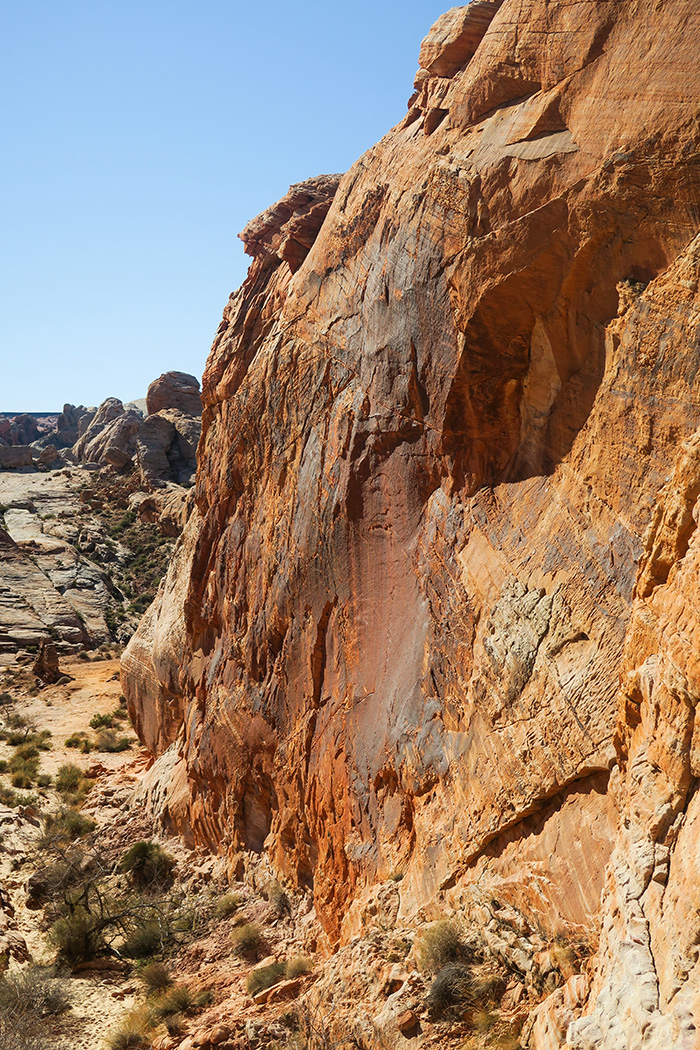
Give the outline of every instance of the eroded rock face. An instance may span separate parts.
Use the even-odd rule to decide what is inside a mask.
[[[480,871],[508,901],[552,930],[594,922],[614,835],[619,772],[614,744],[619,668],[630,660],[638,563],[655,595],[672,551],[684,550],[695,483],[681,481],[657,524],[658,544],[645,538],[682,446],[699,426],[696,237],[700,174],[694,159],[700,96],[690,41],[700,32],[700,14],[692,0],[665,6],[506,0],[494,9],[473,54],[447,70],[436,56],[407,117],[345,175],[305,257],[289,263],[282,249],[293,208],[287,197],[243,232],[253,258],[247,281],[228,303],[205,371],[197,505],[165,584],[123,659],[123,685],[142,740],[156,753],[177,750],[178,821],[198,841],[225,852],[267,849],[286,878],[310,886],[330,936],[352,930],[353,905],[371,885],[400,869],[402,915],[468,890]],[[593,844],[586,866],[571,860],[578,826]],[[572,1018],[586,999],[580,981],[565,1003]],[[517,886],[544,869],[550,886]],[[679,772],[671,823],[685,782]],[[509,846],[527,835],[527,853]]]

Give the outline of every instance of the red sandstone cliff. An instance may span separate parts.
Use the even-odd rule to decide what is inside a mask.
[[[700,424],[698,115],[700,12],[694,0],[494,1],[450,11],[425,41],[409,115],[339,181],[329,175],[297,186],[242,234],[253,260],[247,280],[227,305],[205,372],[196,506],[165,584],[123,658],[124,687],[139,734],[160,759],[163,814],[186,835],[229,854],[266,849],[288,880],[314,887],[315,902],[332,937],[352,930],[366,888],[399,870],[404,915],[440,899],[466,900],[477,883],[552,931],[595,923],[604,886],[603,952],[592,992],[547,1003],[533,1037],[541,1047],[562,1045],[570,1019],[572,1047],[634,1045],[650,1016],[670,1047],[697,1015],[697,898],[684,902],[679,887],[691,885],[694,824],[694,710],[698,695],[694,509],[700,486],[695,433]],[[642,1007],[632,977],[647,974]],[[641,944],[636,962],[620,946]]]

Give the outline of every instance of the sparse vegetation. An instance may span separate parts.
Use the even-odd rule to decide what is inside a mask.
[[[64,763],[59,768],[55,780],[55,788],[65,801],[77,804],[85,798],[91,787],[80,767],[72,763]]]
[[[285,915],[290,913],[290,903],[287,895],[278,882],[273,881],[266,886],[265,894],[277,918],[281,918]]]
[[[452,962],[443,966],[434,978],[428,993],[428,1005],[433,1013],[443,1013],[450,1008],[464,1006],[474,1002],[473,984],[469,968],[465,964]]]
[[[122,946],[122,953],[128,958],[139,959],[149,957],[163,948],[163,932],[158,922],[150,922],[136,928],[126,938]]]
[[[250,971],[246,980],[246,988],[249,994],[253,996],[277,983],[286,976],[287,967],[284,962],[274,962],[263,966],[259,967]]]
[[[262,935],[259,927],[255,924],[245,924],[234,930],[231,937],[232,950],[238,957],[256,956],[262,943]]]
[[[45,820],[44,831],[40,844],[45,848],[50,844],[57,842],[71,842],[90,833],[96,826],[94,821],[72,808],[64,808],[56,813],[48,814]]]
[[[311,973],[314,968],[313,960],[307,957],[301,956],[296,956],[289,960],[286,965],[286,978],[291,979]]]
[[[129,875],[134,885],[143,888],[156,884],[161,884],[168,881],[171,877],[175,863],[174,859],[156,843],[149,841],[140,841],[133,844],[122,857],[119,866],[119,870]]]
[[[4,975],[0,983],[0,1014],[20,1019],[29,1016],[39,1018],[61,1014],[69,1009],[71,1001],[69,983],[66,979],[57,977],[53,968],[31,964],[22,971]]]
[[[243,898],[240,894],[234,893],[224,895],[219,899],[215,907],[214,913],[216,918],[221,919],[227,918],[235,914],[243,902]]]
[[[139,977],[147,991],[151,993],[163,991],[171,986],[173,982],[169,969],[164,963],[156,962],[145,965],[139,972]]]
[[[124,736],[119,737],[113,729],[104,729],[98,733],[95,746],[96,750],[111,753],[118,753],[127,750],[131,747],[131,741],[128,737]]]
[[[460,959],[464,952],[464,947],[459,926],[453,919],[447,919],[436,923],[427,929],[422,935],[418,946],[419,961],[421,969],[426,972],[436,973],[447,965]]]

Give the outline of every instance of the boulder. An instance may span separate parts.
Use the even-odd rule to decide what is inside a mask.
[[[147,396],[147,412],[149,416],[164,409],[176,409],[191,415],[201,415],[202,409],[199,380],[193,376],[179,371],[171,371],[163,374],[149,385]]]
[[[27,445],[10,445],[6,446],[0,446],[0,469],[15,469],[20,467],[31,466],[32,462],[32,455],[31,448]]]
[[[41,643],[37,657],[33,665],[33,673],[46,684],[52,684],[58,681],[61,676],[59,665],[57,649],[54,643],[48,639],[44,639]]]

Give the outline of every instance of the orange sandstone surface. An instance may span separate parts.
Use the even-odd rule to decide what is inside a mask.
[[[698,154],[700,8],[694,0],[477,0],[442,17],[426,39],[408,115],[342,177],[322,176],[297,185],[241,234],[253,259],[246,282],[229,300],[206,367],[195,505],[165,582],[123,657],[122,682],[139,736],[158,759],[149,777],[165,826],[228,856],[235,871],[243,851],[267,852],[281,877],[312,892],[330,941],[347,940],[361,923],[363,901],[377,884],[400,872],[403,918],[482,888],[549,932],[601,928],[598,964],[543,1005],[530,1038],[537,1047],[640,1046],[692,1046],[700,1005],[697,780],[700,762],[694,714],[700,692],[696,525],[700,487],[700,169]]]

